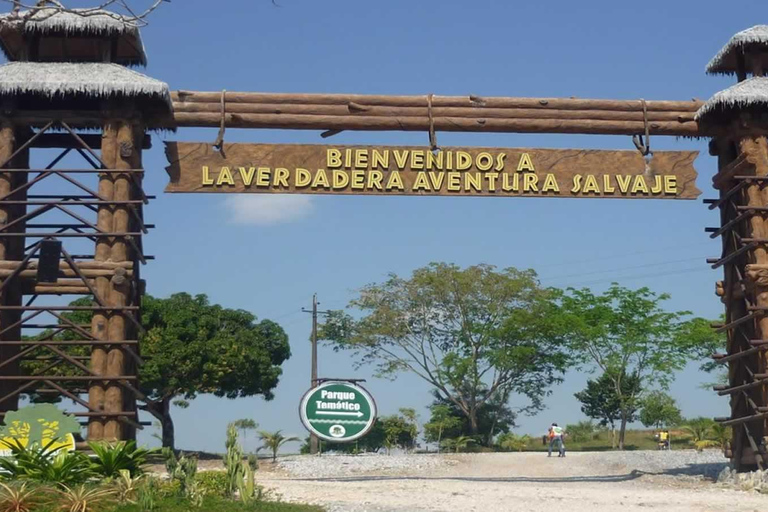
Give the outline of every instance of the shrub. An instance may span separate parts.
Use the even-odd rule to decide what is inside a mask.
[[[530,436],[527,435],[519,436],[513,433],[506,433],[499,436],[498,441],[499,446],[503,449],[508,450],[521,452],[527,447],[531,440]]]
[[[0,512],[30,512],[38,506],[41,500],[39,490],[29,486],[28,482],[24,482],[20,484],[8,485],[0,482]]]
[[[68,512],[91,512],[97,509],[102,504],[114,496],[114,492],[110,489],[91,487],[81,484],[82,485],[72,488],[62,485],[62,489],[58,491],[59,496],[56,501],[57,506],[63,511]]]
[[[135,441],[129,441],[127,442],[119,442],[114,444],[99,442],[100,443],[93,442],[88,444],[91,449],[94,453],[93,462],[93,469],[96,474],[105,478],[116,478],[120,476],[121,469],[129,471],[132,476],[136,476],[142,473],[142,468],[147,462],[148,456],[152,454],[155,450],[149,450],[137,447]]]
[[[12,457],[6,458],[0,458],[0,470],[4,471],[9,479],[24,480],[65,485],[73,485],[85,482],[94,475],[89,457],[80,452],[67,453],[59,449],[49,450],[49,445],[41,447],[35,444],[30,447],[25,447],[17,443],[11,446]]]
[[[586,442],[595,439],[598,434],[597,426],[590,420],[588,421],[581,421],[576,424],[566,426],[565,431],[572,441],[577,442]]]
[[[155,478],[147,478],[137,490],[137,504],[141,511],[142,512],[152,512],[156,509],[158,500],[162,494],[159,481]]]
[[[130,472],[126,469],[122,469],[119,474],[121,475],[115,482],[115,490],[117,499],[119,503],[135,503],[136,499],[137,491],[145,475],[140,475],[136,477],[132,477]]]
[[[207,496],[214,496],[223,497],[228,495],[228,482],[229,482],[227,473],[222,471],[206,471],[197,473],[196,478],[200,491]]]

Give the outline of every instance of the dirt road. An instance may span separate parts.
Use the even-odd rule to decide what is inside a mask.
[[[351,457],[298,458],[283,465],[283,469],[260,474],[259,482],[287,501],[300,501],[325,505],[333,512],[475,511],[479,512],[516,511],[536,512],[681,511],[761,511],[768,508],[768,496],[718,487],[710,478],[722,468],[722,458],[705,457],[695,453],[636,452],[625,454],[571,453],[565,460],[539,453],[420,456],[400,456],[402,463],[387,462],[384,456],[360,462]]]

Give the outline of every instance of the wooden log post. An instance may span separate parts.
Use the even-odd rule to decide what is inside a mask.
[[[140,146],[136,145],[132,122],[122,119],[117,126],[117,152],[114,169],[134,170]],[[116,307],[128,306],[131,287],[131,281],[124,273],[114,274],[110,281],[109,305]],[[127,365],[125,350],[121,345],[112,345],[107,355],[106,375],[126,375]],[[109,341],[122,341],[128,338],[128,313],[124,311],[114,311],[109,320]],[[105,401],[105,410],[110,413],[124,411],[125,398],[124,388],[115,382],[110,382],[106,390]],[[114,174],[114,201],[128,201],[132,199],[132,183],[130,173]],[[130,205],[121,204],[115,206],[112,222],[112,232],[128,232],[131,222]],[[113,417],[109,417],[105,423],[104,435],[107,440],[119,440],[127,438],[131,433],[124,423]],[[130,248],[125,237],[116,237],[112,245],[110,258],[112,262],[125,262],[131,259]]]
[[[0,124],[0,162],[6,162],[15,152],[21,135],[8,119],[1,119]],[[0,237],[0,261],[21,261],[24,257],[25,237]],[[11,346],[0,346],[0,361],[13,361],[3,366],[0,372],[5,376],[20,375],[19,359],[14,359],[21,347]],[[0,197],[3,197],[27,182],[27,173],[3,173],[0,168]],[[21,306],[23,299],[22,280],[18,278],[5,291],[0,301],[5,306]],[[0,225],[5,225],[26,214],[26,206],[22,204],[0,206]],[[19,323],[22,314],[21,310],[5,310],[0,315],[0,329]],[[4,166],[7,168],[25,169],[29,167],[29,150],[20,153]],[[16,394],[0,403],[0,413],[17,409],[20,397]],[[15,341],[21,339],[21,324],[4,333],[1,339]],[[3,381],[0,385],[0,396],[9,396],[19,383],[11,381]],[[26,223],[19,223],[8,230],[14,233],[24,233]],[[10,198],[17,201],[26,199],[27,194],[25,190],[15,194]]]
[[[118,126],[117,121],[111,120],[106,122],[102,133],[101,156],[102,160],[109,169],[115,168],[118,150],[117,136]],[[92,349],[90,367],[91,371],[100,376],[107,375],[107,351],[105,345],[94,345]],[[105,341],[109,339],[109,320],[105,311],[98,311],[93,313],[92,322],[92,334],[97,340]],[[89,389],[89,406],[96,411],[106,410],[104,382],[93,382]],[[113,224],[113,213],[111,205],[100,205],[97,214],[97,227],[105,232],[111,232]],[[99,176],[98,192],[100,196],[107,200],[112,200],[114,196],[114,176],[110,173],[104,173]],[[98,417],[90,417],[88,425],[88,440],[97,441],[105,439],[105,421]],[[94,258],[96,262],[107,262],[111,255],[111,241],[105,237],[97,239]],[[110,296],[110,278],[106,276],[95,277],[95,289],[101,300],[108,304]]]

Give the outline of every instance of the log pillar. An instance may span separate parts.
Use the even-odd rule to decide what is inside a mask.
[[[101,155],[102,160],[108,168],[115,168],[118,150],[117,136],[118,130],[118,122],[111,120],[106,122],[102,132]],[[96,345],[92,347],[90,367],[95,374],[102,376],[107,375],[107,347],[103,345]],[[109,319],[106,311],[95,311],[92,320],[92,334],[98,340],[105,341],[109,339]],[[103,382],[92,382],[89,391],[89,405],[96,410],[106,410],[106,394]],[[111,205],[100,205],[97,214],[97,227],[104,232],[111,232],[113,224],[113,209]],[[114,177],[110,172],[99,175],[98,193],[106,200],[114,200]],[[103,418],[93,417],[89,419],[88,432],[88,439],[93,441],[105,439],[105,422]],[[109,261],[111,256],[111,240],[105,237],[97,238],[94,261],[101,262]],[[110,281],[109,277],[100,276],[95,278],[95,289],[101,299],[108,305],[110,297]]]
[[[9,119],[5,118],[0,121],[0,163],[5,162],[11,157],[18,147],[18,141],[24,136],[11,123]],[[21,340],[21,325],[17,325],[22,317],[22,311],[0,311],[0,331],[6,331],[0,336],[0,340],[13,341]],[[24,259],[25,237],[0,237],[0,261],[20,261]],[[27,182],[27,173],[2,172],[0,168],[0,197],[3,197]],[[21,280],[17,278],[14,282],[10,283],[0,298],[0,303],[5,306],[21,306],[23,299]],[[0,205],[0,226],[4,226],[26,214],[26,205]],[[4,166],[6,168],[25,169],[29,168],[29,150],[20,153]],[[19,395],[13,395],[0,402],[0,413],[18,409]],[[5,365],[0,370],[0,374],[8,376],[20,375],[19,360]],[[11,358],[18,353],[20,347],[8,346],[0,346],[0,362]],[[16,389],[18,382],[4,381],[0,385],[0,397],[6,397]],[[8,232],[19,233],[24,232],[26,224],[22,222],[10,228]],[[25,200],[27,196],[26,190],[13,195],[10,199],[17,200]]]

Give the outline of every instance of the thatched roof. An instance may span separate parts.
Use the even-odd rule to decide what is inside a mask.
[[[117,64],[105,63],[52,63],[30,62],[12,62],[0,66],[0,95],[11,95],[32,94],[45,96],[50,98],[65,97],[69,95],[82,95],[101,98],[116,97],[132,97],[138,99],[159,99],[171,106],[169,88],[167,84]]]
[[[758,25],[735,34],[730,40],[708,64],[706,70],[710,74],[735,74],[737,70],[737,55],[741,54],[745,56],[745,63],[747,71],[751,68],[750,50],[758,50],[764,53],[768,48],[768,25]]]
[[[113,62],[128,65],[146,65],[146,55],[138,27],[119,14],[103,11],[88,11],[86,16],[82,9],[72,9],[73,12],[59,12],[53,8],[45,8],[35,12],[25,11],[0,15],[0,47],[10,61],[17,60],[25,44],[23,36],[31,34],[47,35],[41,42],[40,60],[78,61],[87,60],[97,60],[100,55],[99,45],[94,39],[101,38],[100,44],[111,44],[110,38],[117,37],[117,55],[112,57]],[[54,40],[47,48],[50,55],[46,56],[46,39],[67,38],[66,45],[60,40]]]
[[[768,77],[752,77],[748,79],[717,93],[698,110],[695,117],[700,123],[715,122],[723,118],[743,112],[756,113],[758,118],[763,118],[768,112]]]

